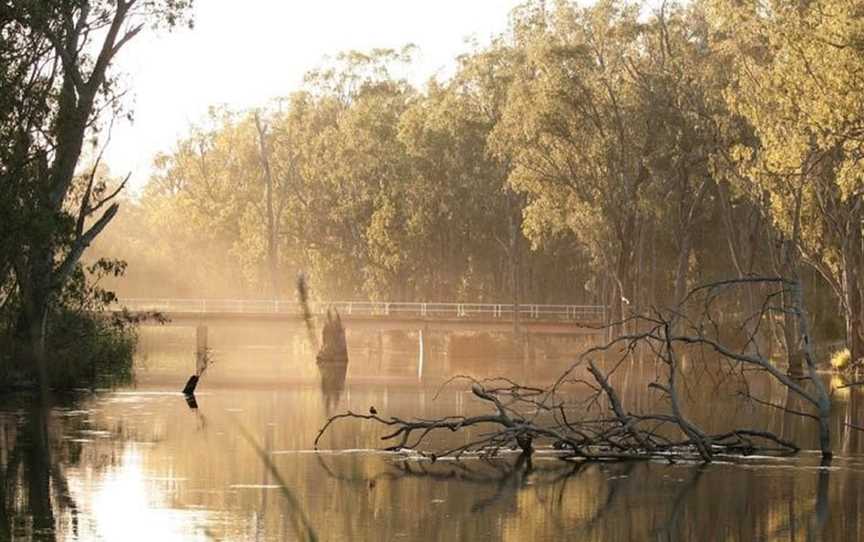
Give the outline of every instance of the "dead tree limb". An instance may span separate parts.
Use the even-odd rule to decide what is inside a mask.
[[[722,362],[720,380],[739,379],[746,392],[734,394],[758,407],[778,408],[776,404],[753,395],[747,380],[757,371],[804,399],[805,409],[784,411],[818,422],[822,457],[831,459],[829,420],[830,398],[818,375],[799,283],[780,277],[745,277],[702,285],[689,291],[677,308],[631,317],[630,332],[584,351],[549,387],[524,386],[505,378],[479,380],[461,375],[449,379],[444,386],[468,379],[473,397],[489,408],[489,412],[474,416],[447,416],[435,419],[414,419],[348,412],[329,418],[316,437],[315,448],[337,421],[350,419],[373,423],[390,429],[381,437],[389,451],[413,452],[433,460],[446,456],[460,458],[467,454],[493,456],[507,449],[531,454],[536,445],[556,449],[562,459],[573,461],[612,461],[650,459],[711,461],[715,455],[740,456],[756,453],[795,454],[801,446],[761,428],[731,427],[714,434],[702,428],[688,415],[678,387],[686,389],[687,374],[682,367],[681,356],[695,350],[703,359],[703,371],[708,365],[705,355]],[[761,355],[753,342],[763,320],[773,318],[774,312],[793,310],[809,375],[809,382],[796,379],[777,367],[774,361]],[[627,370],[624,361],[654,365],[658,376],[647,386],[660,392],[660,405],[643,412],[629,412],[609,378],[618,370]],[[753,284],[773,285],[781,290],[768,292],[757,313],[741,315],[744,325],[724,324],[716,311],[725,309],[722,296]],[[471,437],[459,446],[435,448],[437,434],[471,431]],[[778,307],[774,300],[781,292],[788,301]],[[739,347],[726,342],[737,337]]]

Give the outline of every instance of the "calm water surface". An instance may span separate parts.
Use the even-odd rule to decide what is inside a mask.
[[[820,466],[818,454],[808,450],[792,458],[755,457],[735,464],[721,460],[712,465],[647,463],[570,465],[541,452],[529,462],[512,455],[492,461],[477,459],[433,463],[375,451],[382,432],[373,427],[347,421],[325,436],[319,454],[311,445],[328,414],[349,409],[362,412],[374,405],[383,415],[422,416],[475,413],[482,407],[458,387],[435,398],[435,385],[413,382],[417,367],[409,336],[385,342],[385,352],[370,354],[356,337],[352,342],[352,366],[342,390],[322,390],[315,379],[304,382],[290,376],[315,367],[291,341],[249,344],[230,339],[214,345],[217,362],[201,386],[194,409],[178,394],[191,353],[181,354],[186,343],[151,338],[144,341],[138,386],[127,389],[59,398],[47,412],[22,397],[6,398],[0,406],[0,487],[4,501],[0,523],[0,540],[294,540],[308,528],[321,540],[863,540],[864,446],[859,435],[845,428],[844,421],[864,423],[861,394],[839,391],[833,429],[838,456],[830,466]],[[688,413],[710,428],[732,424],[768,428],[813,447],[812,424],[778,412],[739,405],[706,376],[686,392]],[[530,359],[510,364],[517,374],[526,367],[553,373],[567,362],[559,347],[544,345]],[[630,406],[655,401],[644,386],[654,375],[634,370],[616,383]],[[476,368],[484,353],[471,350],[462,356],[451,346],[446,362],[452,371]],[[791,404],[783,391],[763,382],[757,391],[776,402]],[[485,364],[500,363],[499,353],[487,341]],[[426,362],[442,366],[443,348],[427,353]],[[378,369],[381,380],[360,378]],[[241,371],[245,378],[236,383],[230,376]]]

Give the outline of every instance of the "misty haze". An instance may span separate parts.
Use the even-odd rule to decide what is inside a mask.
[[[864,5],[860,0],[443,0],[437,1],[1,0],[0,5],[0,541],[304,540],[853,541],[864,539]]]

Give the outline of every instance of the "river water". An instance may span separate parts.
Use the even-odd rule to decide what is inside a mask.
[[[820,465],[811,421],[736,400],[734,390],[717,383],[710,373],[694,379],[684,394],[687,412],[704,427],[746,426],[767,428],[810,448],[790,458],[760,456],[734,462],[721,459],[709,465],[654,462],[572,465],[542,450],[530,462],[510,453],[494,460],[430,461],[379,452],[381,429],[345,420],[323,437],[319,452],[312,451],[313,440],[329,414],[350,410],[363,413],[373,406],[383,415],[430,417],[483,411],[463,385],[437,393],[438,384],[447,373],[507,374],[541,380],[567,367],[575,342],[537,340],[529,349],[505,349],[492,337],[425,337],[424,374],[418,374],[419,354],[415,335],[350,337],[352,362],[346,379],[322,387],[309,351],[297,340],[210,331],[214,362],[201,383],[195,409],[178,392],[192,368],[194,336],[171,330],[143,331],[137,383],[129,387],[53,398],[48,409],[20,396],[5,397],[0,404],[0,458],[3,504],[0,520],[0,540],[297,540],[312,532],[320,540],[599,540],[864,540],[864,439],[845,423],[864,423],[864,399],[858,390],[837,389],[832,429],[837,457],[830,465]],[[658,400],[647,388],[655,372],[634,367],[615,382],[629,408],[638,408]],[[783,389],[755,378],[751,392],[794,408]]]

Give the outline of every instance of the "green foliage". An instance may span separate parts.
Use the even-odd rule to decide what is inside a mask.
[[[109,387],[130,382],[133,376],[132,367],[136,341],[136,326],[138,318],[120,313],[107,316],[102,312],[117,300],[115,294],[102,286],[103,280],[123,278],[127,263],[118,260],[100,259],[85,267],[78,265],[60,294],[54,309],[49,314],[46,325],[48,331],[46,349],[51,354],[47,372],[51,386],[56,389],[68,389],[78,387]],[[36,369],[23,353],[20,341],[13,328],[0,334],[0,375],[3,386],[20,387],[33,387],[38,378]]]
[[[842,372],[849,368],[851,360],[851,355],[848,348],[844,348],[836,351],[831,355],[830,364],[834,370]]]
[[[191,25],[188,15],[192,0],[80,0],[66,1],[3,3],[0,13],[0,207],[0,331],[16,342],[13,352],[38,373],[42,392],[47,391],[51,369],[59,375],[78,375],[78,365],[106,364],[107,351],[122,356],[129,350],[126,338],[81,337],[81,353],[49,368],[50,349],[63,346],[55,341],[84,332],[102,333],[99,322],[86,323],[88,306],[112,300],[110,295],[87,284],[80,260],[92,242],[114,218],[119,208],[116,198],[126,182],[112,180],[100,163],[108,117],[124,114],[123,92],[111,67],[118,53],[145,28]],[[96,262],[99,273],[122,269],[115,263]],[[82,156],[93,156],[92,164],[83,164]]]
[[[416,89],[403,76],[414,49],[343,53],[307,75],[303,89],[262,109],[242,113],[217,109],[170,152],[157,158],[157,173],[99,250],[131,261],[126,295],[286,295],[271,285],[273,259],[285,285],[299,271],[307,271],[316,297],[352,298],[605,303],[615,318],[658,305],[674,305],[694,282],[730,276],[804,275],[823,316],[840,305],[849,339],[862,333],[862,182],[859,169],[864,85],[860,79],[864,25],[860,10],[840,0],[806,2],[710,0],[649,6],[644,2],[601,0],[590,6],[534,0],[513,11],[507,32],[459,57],[455,74]],[[745,295],[734,310],[756,310]],[[273,202],[268,201],[268,168],[272,173]]]
[[[133,359],[137,337],[133,326],[126,322],[120,322],[85,313],[70,311],[63,311],[53,317],[49,346],[52,358],[49,371],[49,375],[52,386],[57,389],[66,389],[78,387],[108,387],[131,383],[133,376]]]
[[[839,301],[846,320],[846,336],[854,357],[864,356],[864,289],[862,233],[864,214],[864,181],[859,164],[864,153],[860,136],[864,123],[864,45],[864,20],[859,3],[842,0],[803,2],[770,1],[762,3],[716,0],[709,2],[710,21],[718,36],[718,49],[733,58],[733,78],[725,93],[730,106],[750,123],[759,143],[738,142],[731,148],[743,189],[760,196],[766,213],[787,243],[791,243],[802,259],[820,273]]]

